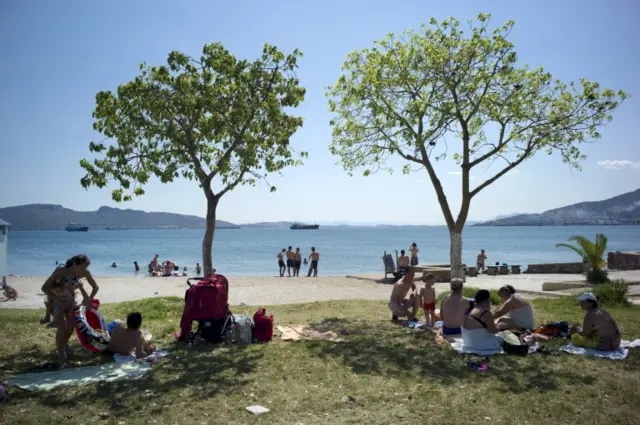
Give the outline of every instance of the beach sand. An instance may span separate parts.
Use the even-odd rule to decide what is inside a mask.
[[[368,300],[389,300],[391,285],[387,283],[380,283],[383,276],[377,273],[349,277],[320,277],[314,278],[300,277],[228,276],[230,288],[229,301],[233,306],[243,303],[253,306],[302,303],[316,301],[361,299]],[[186,289],[186,278],[180,277],[167,278],[140,276],[95,277],[100,288],[97,297],[102,303],[110,303],[134,300],[158,296],[176,296],[183,297]],[[550,275],[546,274],[524,275],[482,276],[467,279],[467,286],[488,289],[496,289],[509,283],[520,291],[541,292],[542,282],[580,280],[580,275]],[[9,276],[7,282],[18,290],[19,296],[16,301],[0,302],[0,308],[43,308],[44,297],[41,292],[41,287],[47,277],[29,276]],[[615,272],[610,274],[611,279],[622,278],[629,280],[640,280],[640,270],[630,272]],[[449,287],[448,283],[438,283],[435,290],[439,293],[448,291]]]

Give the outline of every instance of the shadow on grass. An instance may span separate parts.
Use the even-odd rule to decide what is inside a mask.
[[[424,330],[413,330],[393,325],[388,322],[375,322],[338,318],[328,318],[309,326],[320,331],[332,330],[343,335],[344,342],[332,344],[318,341],[309,341],[307,346],[311,352],[323,359],[338,358],[355,373],[381,375],[391,377],[405,377],[411,373],[418,379],[425,379],[446,386],[456,385],[463,381],[474,380],[479,378],[492,380],[498,391],[520,394],[530,391],[555,391],[566,385],[590,385],[596,382],[596,376],[561,364],[567,361],[567,356],[550,357],[542,354],[534,354],[523,357],[500,355],[482,359],[489,364],[489,371],[480,373],[465,366],[468,360],[481,360],[479,356],[459,354],[447,346],[438,346],[435,342],[435,334]]]
[[[101,408],[107,411],[99,411],[101,415],[115,417],[132,415],[144,405],[150,403],[153,407],[152,413],[160,413],[164,410],[180,408],[181,401],[191,403],[212,397],[219,393],[233,392],[251,382],[250,375],[254,369],[254,365],[262,358],[263,354],[258,350],[251,347],[229,346],[219,346],[211,344],[204,344],[189,346],[183,343],[175,343],[168,349],[170,355],[153,368],[152,372],[139,379],[113,382],[99,382],[89,391],[84,387],[72,387],[50,392],[33,394],[22,393],[21,397],[37,399],[38,403],[51,407],[63,406],[71,408],[93,405],[96,410]],[[175,394],[176,388],[180,389],[179,394],[183,400],[169,400],[167,394]]]

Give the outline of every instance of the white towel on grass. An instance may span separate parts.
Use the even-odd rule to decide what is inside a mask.
[[[598,350],[580,347],[570,344],[559,347],[559,350],[570,354],[579,355],[586,355],[599,358],[604,358],[612,360],[624,360],[628,355],[629,350],[626,348],[619,348],[613,351],[598,351]]]

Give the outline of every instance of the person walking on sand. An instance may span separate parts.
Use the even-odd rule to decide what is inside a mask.
[[[477,268],[480,273],[484,272],[485,268],[485,262],[487,258],[486,254],[484,249],[481,249],[480,253],[477,256]]]
[[[409,250],[411,254],[410,263],[413,266],[418,265],[419,261],[418,260],[418,256],[419,250],[416,243],[415,242],[410,246]]]
[[[294,258],[294,276],[299,276],[299,274],[302,262],[302,255],[298,246],[296,250]]]
[[[284,273],[286,269],[286,265],[284,261],[284,255],[286,251],[287,250],[283,247],[281,251],[277,253],[277,256],[279,268],[279,273],[280,277],[284,277]]]
[[[295,269],[295,254],[292,249],[292,246],[289,246],[287,252],[286,250],[286,255],[287,261],[286,261],[288,276],[291,277],[292,275],[291,273],[292,269]]]
[[[318,271],[318,269],[319,253],[316,252],[315,247],[311,247],[311,253],[309,257],[310,261],[310,266],[308,272],[307,277],[311,277],[311,274],[313,270],[313,277],[317,277]]]
[[[97,293],[99,288],[88,269],[91,260],[85,255],[76,255],[68,260],[63,267],[57,268],[42,286],[42,291],[52,300],[54,317],[57,329],[55,338],[59,356],[58,365],[62,368],[67,365],[67,357],[71,352],[68,342],[74,331],[74,310],[76,306],[75,297],[75,290],[81,287],[80,279],[84,277],[92,288],[91,295],[86,297],[85,304],[90,309],[91,301]]]

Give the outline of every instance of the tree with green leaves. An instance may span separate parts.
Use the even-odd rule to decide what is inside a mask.
[[[414,167],[426,169],[449,230],[451,243],[450,256],[452,277],[463,277],[462,260],[462,234],[472,200],[484,189],[537,153],[558,153],[566,164],[578,168],[584,157],[579,148],[581,144],[599,138],[598,128],[612,120],[611,113],[627,95],[623,92],[600,88],[599,83],[583,80],[566,84],[557,80],[541,68],[533,68],[520,64],[513,45],[507,38],[514,24],[511,20],[493,31],[489,29],[490,14],[480,14],[476,21],[468,21],[469,31],[465,32],[459,21],[451,17],[440,22],[433,19],[417,31],[407,31],[398,37],[390,34],[375,43],[374,47],[349,53],[337,83],[328,88],[329,107],[333,113],[331,153],[338,156],[348,174],[363,168],[365,176],[380,170],[393,171],[387,159],[399,156],[405,163],[402,171],[409,174]],[[453,213],[433,164],[448,157],[453,159],[461,171],[461,205],[457,216]],[[470,174],[474,167],[503,163],[491,177],[472,188]]]
[[[224,195],[240,185],[255,185],[257,181],[266,180],[268,173],[278,173],[286,167],[298,165],[308,154],[295,152],[290,145],[290,139],[303,122],[302,118],[288,114],[287,109],[297,107],[304,99],[305,91],[295,74],[298,59],[303,55],[297,50],[287,56],[273,46],[265,45],[261,57],[255,61],[239,60],[221,45],[216,43],[205,45],[199,60],[176,51],[170,53],[165,66],[141,65],[139,75],[132,81],[119,86],[116,92],[105,91],[97,93],[93,128],[105,137],[103,141],[89,143],[90,151],[100,155],[98,159],[80,161],[87,174],[80,180],[83,187],[96,186],[103,189],[112,180],[119,186],[112,192],[112,199],[118,202],[130,200],[145,193],[143,186],[154,176],[165,184],[180,178],[197,181],[207,200],[206,227],[202,248],[204,274],[212,272],[212,252],[217,206]]]
[[[568,241],[575,242],[575,245],[564,243],[557,244],[556,247],[563,247],[571,249],[579,255],[581,259],[589,265],[590,269],[587,273],[587,280],[592,283],[600,283],[608,281],[608,275],[606,271],[602,269],[606,264],[604,257],[607,249],[608,239],[604,234],[597,233],[594,242],[583,236],[578,235],[570,237]]]

